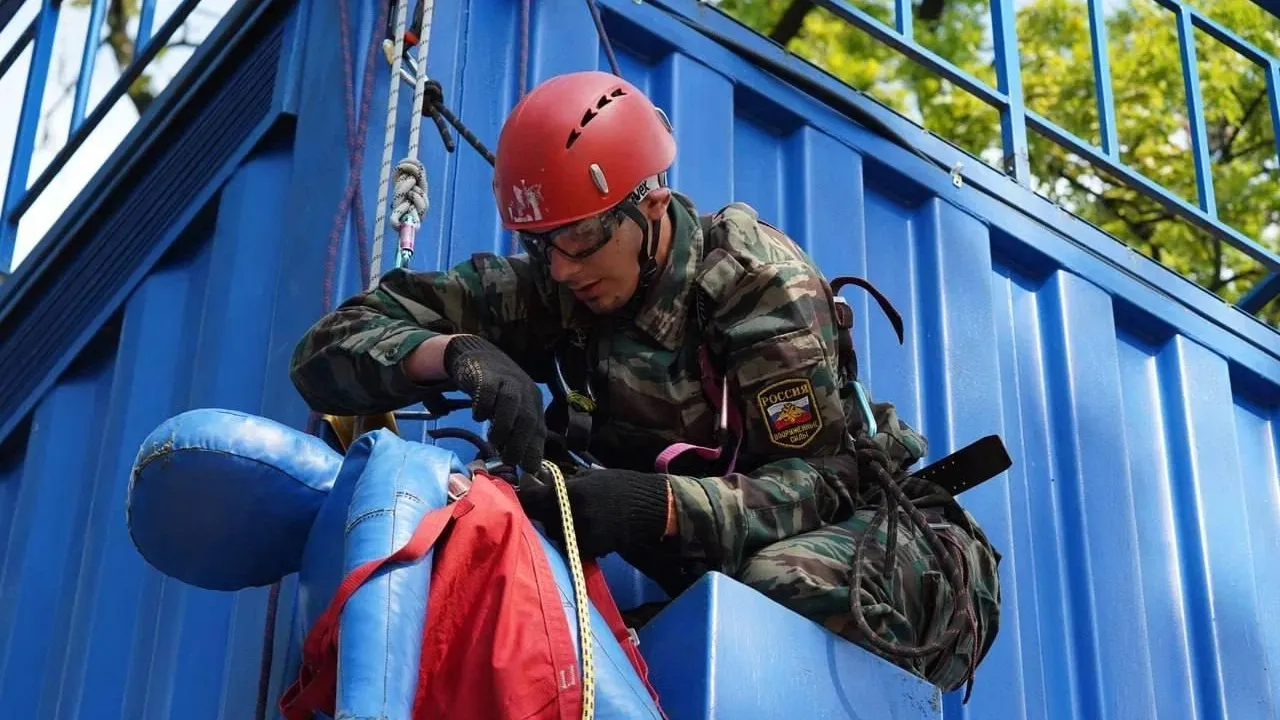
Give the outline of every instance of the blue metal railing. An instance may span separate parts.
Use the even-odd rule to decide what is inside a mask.
[[[1237,303],[1246,312],[1255,313],[1280,293],[1280,256],[1219,219],[1216,205],[1203,101],[1197,69],[1195,32],[1197,28],[1262,68],[1266,76],[1270,113],[1280,154],[1280,61],[1180,0],[1154,0],[1175,15],[1187,104],[1198,201],[1193,205],[1121,161],[1102,0],[1087,0],[1101,144],[1085,141],[1024,105],[1013,0],[991,0],[997,85],[996,89],[914,41],[911,0],[894,0],[894,21],[891,27],[844,0],[814,0],[816,4],[957,85],[999,111],[1004,169],[1016,182],[1029,186],[1031,178],[1028,144],[1029,127],[1166,206],[1171,211],[1258,262],[1268,274]],[[134,60],[93,108],[89,108],[89,91],[108,0],[91,0],[88,25],[77,80],[67,142],[33,182],[28,183],[62,0],[39,0],[39,12],[0,61],[1,78],[29,46],[32,53],[0,214],[0,271],[12,265],[19,222],[129,87],[138,79],[202,0],[183,0],[153,36],[157,0],[141,0]],[[6,12],[18,3],[4,3]]]
[[[1250,257],[1264,268],[1267,275],[1242,297],[1237,306],[1253,315],[1280,293],[1280,256],[1219,219],[1216,205],[1204,109],[1196,60],[1195,29],[1202,31],[1260,67],[1266,73],[1268,96],[1278,155],[1280,151],[1280,62],[1228,29],[1180,0],[1154,0],[1175,15],[1187,104],[1198,201],[1193,205],[1121,161],[1102,0],[1087,0],[1101,141],[1100,147],[1081,139],[1024,105],[1013,0],[991,0],[997,88],[993,88],[915,41],[912,32],[912,5],[910,0],[895,0],[893,28],[844,0],[814,0],[814,3],[960,87],[999,111],[1004,171],[1021,184],[1029,187],[1031,178],[1027,135],[1029,126],[1066,149],[1106,170],[1119,180],[1143,192],[1176,214]]]
[[[90,0],[89,18],[75,90],[67,141],[33,182],[28,184],[55,41],[63,0],[39,0],[39,11],[0,62],[0,78],[4,75],[28,47],[33,48],[0,212],[0,271],[9,271],[13,261],[19,225],[23,215],[50,185],[118,101],[123,97],[182,26],[202,0],[183,0],[153,36],[152,32],[156,11],[156,0],[141,0],[133,59],[106,93],[90,109],[89,96],[108,0]]]

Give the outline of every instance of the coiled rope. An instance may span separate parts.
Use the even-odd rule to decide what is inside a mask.
[[[886,657],[902,665],[909,665],[908,661],[944,652],[967,630],[972,633],[975,646],[971,654],[966,679],[967,688],[963,701],[967,703],[972,689],[978,655],[977,618],[969,585],[961,568],[963,560],[961,552],[946,545],[935,531],[929,521],[905,493],[888,470],[890,460],[886,452],[867,435],[863,434],[853,440],[860,473],[865,469],[869,471],[882,493],[881,501],[871,522],[866,526],[855,547],[850,575],[850,608],[858,629],[865,641]],[[886,537],[882,575],[890,583],[894,572],[900,512],[905,512],[912,523],[920,530],[945,573],[953,594],[954,604],[946,629],[936,641],[918,647],[886,640],[874,632],[867,621],[859,597],[859,590],[863,572],[863,559],[869,540],[886,517]]]

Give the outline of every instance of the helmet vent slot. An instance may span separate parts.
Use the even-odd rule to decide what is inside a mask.
[[[606,95],[599,96],[594,108],[588,108],[584,113],[578,127],[570,132],[565,145],[566,150],[571,148],[577,140],[581,136],[581,132],[592,120],[598,116],[600,111],[613,101],[613,99],[626,95],[626,91],[621,88],[616,88]]]

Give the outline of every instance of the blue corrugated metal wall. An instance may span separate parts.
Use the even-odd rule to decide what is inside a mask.
[[[875,396],[892,399],[930,438],[934,458],[992,431],[1003,435],[1016,462],[1012,471],[962,497],[1005,554],[1003,627],[967,708],[947,697],[949,718],[1274,718],[1280,715],[1280,622],[1271,609],[1280,595],[1280,339],[1272,332],[970,161],[958,185],[944,169],[962,156],[937,140],[881,115],[938,162],[931,162],[851,122],[673,19],[670,10],[700,19],[769,55],[777,52],[691,2],[603,0],[605,18],[627,76],[651,93],[673,119],[681,150],[671,180],[704,207],[745,199],[803,243],[828,272],[868,275],[905,312],[909,333],[903,346],[862,295],[849,294],[860,316],[857,338]],[[307,416],[285,374],[294,339],[321,311],[326,279],[338,301],[361,285],[350,230],[330,255],[329,238],[349,167],[335,4],[301,1],[255,21],[282,26],[265,60],[239,48],[209,58],[224,65],[257,62],[237,87],[268,77],[276,88],[262,118],[223,118],[203,137],[170,139],[218,146],[209,187],[79,297],[85,317],[44,326],[62,350],[4,398],[13,415],[0,418],[0,708],[15,718],[252,718],[257,693],[267,590],[212,594],[164,579],[144,565],[129,543],[123,512],[128,469],[139,441],[161,420],[186,408],[214,405],[255,412],[301,426]],[[509,0],[438,4],[429,63],[451,106],[490,146],[517,90],[519,4]],[[426,270],[451,265],[477,250],[503,250],[484,161],[466,145],[446,156],[428,123],[423,126],[432,205],[413,266]],[[9,284],[18,289],[0,298],[0,377],[17,377],[26,363],[11,334],[53,293],[77,292],[58,280],[129,233],[103,234],[88,222],[72,226]],[[577,0],[533,2],[530,82],[558,72],[604,65],[587,8]],[[385,80],[374,89],[361,175],[370,224],[381,149]],[[275,640],[272,700],[288,679],[293,594],[285,582]],[[103,178],[113,192],[138,194],[162,179],[153,147],[131,172]],[[373,4],[352,0],[358,97]],[[213,113],[220,96],[195,94]],[[838,88],[839,97],[866,108],[866,101]]]

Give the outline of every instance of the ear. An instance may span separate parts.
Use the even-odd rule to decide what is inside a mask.
[[[661,187],[653,190],[641,201],[640,208],[643,214],[652,221],[660,220],[665,216],[672,198],[671,189],[666,187]]]

